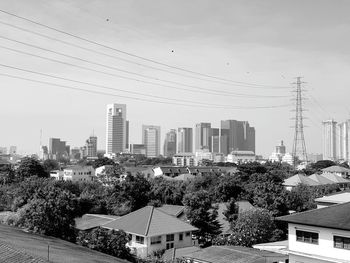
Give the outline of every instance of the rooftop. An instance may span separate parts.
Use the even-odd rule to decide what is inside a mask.
[[[350,192],[340,192],[330,195],[324,196],[320,198],[316,198],[315,201],[318,202],[327,203],[338,204],[348,202],[350,202]]]
[[[290,223],[305,225],[315,226],[328,228],[346,230],[350,230],[350,202],[334,205],[328,207],[317,209],[285,216],[277,218],[277,220],[284,221]]]
[[[288,186],[297,186],[298,184],[302,184],[310,186],[315,186],[320,185],[320,183],[311,179],[308,177],[301,174],[295,174],[295,175],[289,178],[284,181],[283,185]]]
[[[322,176],[334,182],[335,183],[350,183],[350,180],[345,179],[340,176],[337,175],[329,172],[325,172],[327,173],[323,173]]]
[[[309,178],[321,184],[321,185],[334,184],[334,181],[331,180],[319,174],[313,174],[307,177]]]
[[[333,166],[332,166],[322,169],[323,172],[340,173],[345,173],[343,172],[350,173],[350,169],[348,168],[343,167],[341,166],[335,165]]]
[[[81,217],[82,218],[78,218],[75,220],[76,226],[76,228],[80,230],[87,230],[92,229],[110,222],[121,217],[116,216],[107,215],[91,214],[86,214]]]

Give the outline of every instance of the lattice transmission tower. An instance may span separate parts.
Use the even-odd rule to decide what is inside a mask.
[[[308,161],[305,141],[304,134],[304,128],[303,119],[304,121],[303,113],[304,109],[302,103],[304,99],[302,95],[303,89],[302,91],[301,85],[302,83],[306,83],[301,81],[301,77],[296,77],[297,81],[292,84],[296,85],[295,109],[295,126],[293,127],[295,130],[294,135],[293,150],[292,154],[293,158],[294,168],[296,165],[296,158],[298,157],[300,161],[304,161],[306,162]]]

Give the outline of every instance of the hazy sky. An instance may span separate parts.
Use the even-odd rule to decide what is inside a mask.
[[[188,70],[232,80],[263,85],[255,88],[219,83],[207,78],[175,70],[92,44],[39,26],[0,12],[0,64],[98,85],[94,86],[22,72],[0,66],[1,73],[78,88],[108,93],[113,95],[92,94],[81,90],[72,90],[61,87],[15,79],[0,75],[0,113],[1,127],[0,146],[17,145],[20,152],[38,152],[41,128],[43,132],[43,144],[47,144],[49,137],[58,137],[67,141],[72,147],[81,146],[93,131],[98,137],[98,149],[105,149],[105,108],[108,103],[127,103],[127,117],[130,122],[130,143],[141,143],[141,124],[160,125],[162,130],[162,143],[166,132],[171,128],[192,127],[199,122],[211,122],[213,127],[219,127],[221,120],[229,119],[246,120],[256,129],[256,153],[268,156],[280,139],[284,140],[288,151],[292,149],[293,131],[293,105],[277,108],[251,108],[291,104],[293,85],[296,76],[303,76],[307,92],[305,130],[307,152],[322,152],[322,139],[321,121],[331,117],[340,122],[349,117],[350,109],[348,103],[350,92],[350,30],[349,1],[293,1],[179,0],[175,1],[161,0],[134,1],[100,0],[1,0],[0,9],[123,51]],[[12,27],[19,27],[108,55],[98,54]],[[79,60],[41,50],[24,44],[33,45],[79,58]],[[151,68],[155,67],[197,78],[176,75]],[[9,48],[51,59],[51,61],[7,49]],[[195,106],[174,105],[164,102],[191,104]],[[96,71],[75,67],[67,64],[79,65]],[[274,89],[270,86],[291,87],[286,89]],[[120,59],[126,59],[149,67],[134,64]],[[232,93],[246,94],[251,96],[236,96]],[[153,103],[143,99],[163,102]],[[225,109],[214,105],[225,105]],[[158,84],[151,85],[144,81]],[[131,74],[126,71],[143,75]]]

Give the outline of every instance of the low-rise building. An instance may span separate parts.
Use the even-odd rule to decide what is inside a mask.
[[[56,180],[64,180],[64,171],[60,170],[52,170],[50,173],[50,177],[55,179]]]
[[[178,166],[195,166],[197,165],[197,161],[194,154],[190,153],[178,153],[174,155],[172,159],[173,159],[173,164],[177,165]]]
[[[180,248],[193,246],[192,233],[198,229],[178,218],[184,208],[169,209],[169,207],[165,208],[156,208],[152,206],[147,206],[116,219],[109,218],[109,216],[99,217],[99,222],[97,225],[95,221],[91,221],[90,229],[98,226],[109,229],[122,230],[126,232],[129,236],[130,240],[127,245],[133,253],[140,257],[144,258],[156,251],[163,249]],[[87,231],[86,222],[83,220],[76,220],[76,229]],[[172,214],[175,210],[176,214]]]
[[[350,262],[350,222],[349,218],[350,202],[313,210],[280,217],[277,219],[288,223],[288,245],[289,263],[297,263],[301,262],[306,263],[325,263],[336,262],[343,263]]]
[[[239,164],[241,163],[245,163],[254,162],[256,159],[255,153],[252,151],[232,151],[231,153],[227,155],[226,160],[227,162]]]
[[[317,208],[322,208],[327,207],[333,205],[340,204],[348,202],[350,202],[350,192],[348,191],[342,191],[318,198],[315,199],[316,205],[317,203]]]
[[[64,169],[63,172],[63,180],[78,181],[94,181],[95,176],[95,172],[93,167],[91,166],[82,166],[77,165],[73,166],[70,166]]]
[[[309,186],[316,186],[321,185],[319,182],[315,181],[304,175],[300,174],[295,174],[295,175],[284,180],[283,185],[285,186],[286,190],[290,191],[295,187],[300,184],[301,184]]]
[[[340,166],[335,165],[322,169],[323,174],[324,173],[330,173],[341,177],[347,179],[350,177],[350,169]]]

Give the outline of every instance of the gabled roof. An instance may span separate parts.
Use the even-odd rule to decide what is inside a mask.
[[[147,206],[123,216],[120,218],[109,223],[102,225],[106,228],[123,230],[126,232],[135,234],[143,236],[155,236],[173,233],[192,231],[196,231],[198,229],[187,223],[179,219],[151,206]]]
[[[195,259],[196,262],[217,263],[263,263],[267,262],[266,259],[274,259],[274,261],[280,259],[284,259],[287,257],[284,255],[267,251],[261,251],[253,248],[234,246],[213,246],[202,249],[183,255],[184,259],[185,258]]]
[[[340,173],[345,172],[350,173],[350,169],[340,166],[336,165],[335,165],[333,166],[332,166],[322,169],[323,172],[329,172]]]
[[[319,174],[313,174],[308,177],[309,178],[321,184],[322,185],[330,184],[334,184],[334,181],[331,180]]]
[[[320,185],[320,183],[313,180],[301,174],[297,174],[289,178],[284,181],[283,185],[288,186],[297,186],[298,184],[302,184],[310,186],[315,186]]]
[[[164,205],[160,207],[157,207],[157,209],[167,214],[177,217],[184,212],[185,208],[184,206],[174,205]]]
[[[82,230],[87,230],[95,228],[99,226],[101,226],[114,220],[120,218],[119,216],[106,215],[92,214],[86,214],[79,218],[75,219],[76,227],[77,229]]]
[[[345,179],[340,176],[336,175],[332,173],[326,172],[328,173],[323,173],[322,176],[334,182],[335,183],[350,183],[350,180]]]
[[[294,214],[280,217],[276,220],[284,221],[290,223],[305,225],[316,226],[334,229],[350,230],[350,202],[334,205],[327,207]]]
[[[190,180],[195,178],[195,176],[191,174],[181,174],[175,177],[173,177],[173,180],[180,181],[185,181]]]
[[[315,201],[318,202],[326,203],[337,204],[348,202],[350,202],[350,192],[341,192],[334,194],[321,197],[322,198],[316,198]]]

